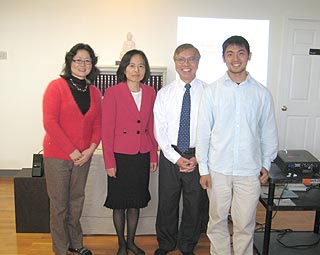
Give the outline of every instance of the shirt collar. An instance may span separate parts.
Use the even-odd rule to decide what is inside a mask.
[[[228,74],[228,72],[226,72],[224,76],[224,84],[227,85],[234,85],[237,84],[233,81],[231,79]],[[246,85],[250,84],[253,78],[252,77],[249,72],[247,72],[247,76],[245,80],[246,81],[244,81],[241,83],[239,85],[243,86]],[[238,83],[237,85],[238,87]]]
[[[184,86],[188,83],[186,83],[180,79],[178,79],[178,85],[180,88],[184,88]],[[196,78],[189,83],[191,85],[191,89],[193,86],[192,85],[194,84],[197,78]]]

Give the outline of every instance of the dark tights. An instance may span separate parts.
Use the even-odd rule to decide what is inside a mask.
[[[134,240],[138,222],[140,210],[136,208],[130,208],[126,209],[113,209],[113,220],[116,231],[118,238],[119,250],[125,250],[128,248],[134,252],[138,252],[138,247],[135,245]],[[127,227],[127,242],[126,242],[124,234],[125,224],[125,213],[126,211]]]

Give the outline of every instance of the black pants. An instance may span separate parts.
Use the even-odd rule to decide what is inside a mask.
[[[206,194],[198,182],[200,177],[198,167],[193,172],[187,173],[181,173],[178,166],[166,159],[161,150],[159,164],[159,199],[156,226],[157,239],[159,244],[159,247],[168,251],[173,250],[177,247],[182,252],[192,252],[194,249],[200,237],[201,231],[201,223],[200,219],[203,202],[203,198]],[[181,222],[179,227],[179,205],[181,194],[182,193],[183,199],[183,209],[181,217]],[[190,158],[195,155],[193,150],[193,155],[182,155],[187,158]]]

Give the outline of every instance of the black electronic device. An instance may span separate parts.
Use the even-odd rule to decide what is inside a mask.
[[[32,177],[42,177],[44,174],[43,158],[43,154],[37,153],[39,154],[33,154],[33,158],[32,171]]]
[[[320,178],[320,163],[318,159],[314,157],[311,153],[305,150],[280,150],[275,160],[276,165],[288,176],[292,177],[307,178]]]

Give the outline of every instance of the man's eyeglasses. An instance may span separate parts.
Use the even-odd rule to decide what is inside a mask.
[[[80,59],[72,59],[72,61],[79,65],[83,64],[88,65],[92,65],[92,61],[89,59],[84,59],[86,60]]]
[[[178,57],[180,58],[176,58],[175,61],[180,64],[184,64],[186,61],[190,63],[191,64],[193,64],[199,61],[199,58],[197,57],[188,57],[190,58]]]

